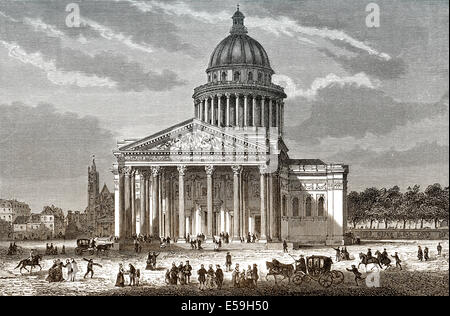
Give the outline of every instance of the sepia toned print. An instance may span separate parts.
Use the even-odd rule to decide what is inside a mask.
[[[448,120],[448,3],[443,1],[371,1],[349,0],[317,1],[181,1],[95,0],[80,1],[0,1],[0,294],[7,296],[112,295],[197,297],[202,296],[295,296],[312,295],[369,296],[448,295],[449,217]],[[193,299],[176,306],[180,310],[249,310],[248,304],[213,305]],[[252,301],[252,308],[271,309],[268,301]]]

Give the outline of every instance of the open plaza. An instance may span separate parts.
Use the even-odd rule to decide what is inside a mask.
[[[31,241],[17,244],[24,253],[13,256],[5,256],[9,242],[2,242],[0,247],[0,292],[4,295],[176,295],[335,295],[449,295],[448,268],[449,245],[448,240],[440,242],[443,248],[442,256],[437,256],[436,247],[439,241],[380,241],[348,246],[348,250],[355,260],[334,262],[332,269],[344,272],[345,279],[342,284],[324,288],[314,281],[306,282],[296,285],[278,277],[277,285],[271,275],[266,281],[266,262],[276,259],[282,263],[291,264],[302,254],[306,257],[313,255],[326,255],[334,259],[335,252],[332,248],[324,246],[302,248],[297,250],[289,249],[288,254],[279,249],[267,249],[266,245],[254,244],[227,244],[218,252],[213,250],[213,245],[205,244],[203,250],[191,250],[188,245],[171,244],[170,248],[159,249],[159,245],[155,244],[137,254],[132,250],[119,252],[113,249],[106,254],[77,256],[74,252],[76,240],[52,241],[60,249],[65,245],[66,255],[44,256],[42,262],[42,272],[37,268],[31,274],[23,270],[23,275],[15,268],[20,260],[27,257],[31,248],[40,253],[45,253],[45,242]],[[380,287],[368,287],[365,281],[356,287],[352,273],[345,270],[353,264],[358,265],[360,252],[366,253],[369,247],[373,251],[386,249],[390,255],[397,251],[402,261],[403,270],[393,267],[380,272]],[[225,272],[225,257],[228,250],[232,256],[232,268],[237,262],[243,270],[249,266],[257,263],[260,281],[256,289],[233,288],[231,282],[231,272]],[[79,271],[75,282],[67,282],[49,283],[46,278],[54,260],[59,259],[64,262],[68,258],[73,258],[78,262]],[[225,274],[223,288],[200,291],[198,287],[197,273],[202,263],[206,266],[220,264]],[[191,285],[166,285],[165,280],[166,270],[170,268],[174,261],[177,265],[189,259],[192,269]],[[140,286],[119,288],[115,284],[120,262],[126,267],[131,263],[141,271]],[[145,270],[148,251],[159,251],[156,270]],[[94,266],[94,277],[84,279],[87,263],[83,258],[92,258],[103,267]],[[421,262],[417,258],[417,245],[430,248],[430,260]],[[366,276],[365,269],[362,265],[359,270]],[[125,284],[128,285],[128,277],[125,275]],[[62,270],[66,279],[66,269]]]

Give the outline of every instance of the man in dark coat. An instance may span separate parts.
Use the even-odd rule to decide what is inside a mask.
[[[178,269],[174,261],[172,264],[172,267],[170,271],[170,284],[175,285],[177,285],[178,273]]]
[[[358,286],[358,280],[363,280],[362,275],[359,271],[357,267],[354,265],[353,264],[351,269],[349,269],[347,268],[346,270],[353,273],[355,277],[355,281],[357,286]]]
[[[190,282],[190,278],[192,273],[191,270],[192,272],[192,267],[189,262],[190,261],[186,261],[186,264],[184,266],[184,270],[183,270],[185,277],[186,284],[189,284]]]
[[[206,276],[207,272],[203,264],[202,264],[200,269],[198,270],[197,275],[198,273],[199,288],[200,290],[204,290],[206,286],[205,284],[206,282]]]
[[[421,247],[419,244],[418,249],[418,251],[417,256],[420,261],[423,261],[423,252]]]
[[[440,243],[438,243],[437,248],[438,255],[441,256],[442,251],[442,247]]]
[[[225,266],[226,264],[226,270],[227,272],[231,271],[232,259],[230,252],[227,252],[226,257],[226,261]]]
[[[428,261],[429,259],[429,251],[428,247],[425,247],[424,250],[424,257],[425,261]]]
[[[88,259],[84,258],[82,259],[88,262],[87,267],[87,271],[84,276],[85,279],[89,274],[89,273],[91,274],[91,278],[93,278],[94,272],[93,268],[95,264],[96,265],[102,267],[100,264],[96,263],[94,263],[93,259]]]
[[[306,274],[307,273],[306,268],[306,261],[304,257],[304,255],[300,255],[300,257],[297,261],[296,259],[297,267],[298,271],[301,271]]]
[[[221,265],[216,265],[215,278],[218,290],[222,288],[224,278],[224,274],[220,266]]]
[[[136,280],[136,270],[134,266],[130,263],[129,266],[129,272],[128,270],[129,274],[130,284],[128,285],[132,286],[136,285],[135,278]]]
[[[395,259],[396,263],[396,267],[397,267],[401,268],[399,269],[402,270],[401,261],[401,259],[399,257],[397,252],[395,252],[395,253],[392,257]]]

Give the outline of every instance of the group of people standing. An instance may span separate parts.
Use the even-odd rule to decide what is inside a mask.
[[[167,284],[174,285],[178,285],[176,284],[183,285],[190,284],[190,280],[192,273],[192,267],[189,262],[190,261],[186,261],[184,265],[182,261],[178,266],[177,266],[175,262],[172,263],[172,267],[166,271],[165,279]]]
[[[52,267],[49,270],[48,276],[47,276],[46,280],[50,282],[60,282],[65,281],[75,282],[78,271],[79,271],[78,264],[74,258],[66,259],[65,263],[59,259],[54,260]],[[94,262],[93,259],[89,259],[83,258],[83,260],[87,262],[87,266],[86,271],[84,278],[86,278],[90,275],[91,278],[93,278],[94,272],[94,266],[103,267],[99,264]],[[64,280],[63,273],[63,268],[67,268],[67,278]]]
[[[136,269],[133,264],[130,263],[128,266],[130,268],[127,270],[125,270],[122,263],[120,263],[119,266],[119,270],[117,275],[116,280],[115,286],[120,287],[124,287],[125,285],[125,275],[129,275],[129,286],[139,286],[140,284],[140,280],[141,276],[140,269]]]

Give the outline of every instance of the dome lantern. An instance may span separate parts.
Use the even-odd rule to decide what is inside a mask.
[[[234,14],[232,18],[233,20],[233,25],[230,32],[232,34],[245,34],[248,32],[247,29],[244,24],[245,16],[239,9],[239,5],[237,5],[237,10]]]

